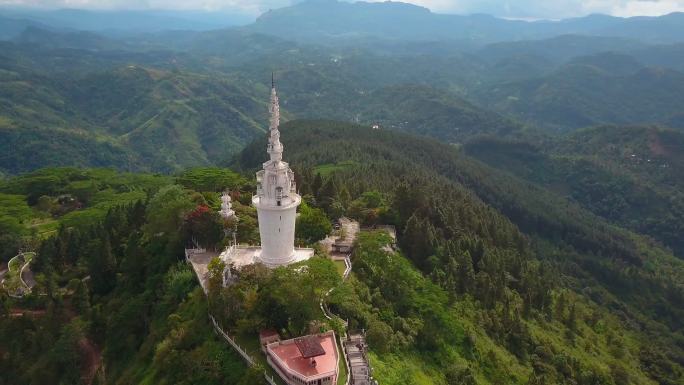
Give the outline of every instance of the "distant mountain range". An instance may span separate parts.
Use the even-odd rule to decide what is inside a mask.
[[[479,99],[485,105],[495,110],[504,112],[512,117],[542,126],[561,129],[578,128],[607,123],[621,124],[638,123],[660,123],[678,126],[683,112],[684,73],[663,68],[645,67],[630,57],[614,54],[605,54],[579,58],[545,76],[524,80],[502,82],[491,88],[482,88]]]
[[[575,34],[631,38],[649,42],[666,43],[684,41],[684,13],[675,13],[659,17],[644,17],[622,18],[600,15],[595,15],[559,21],[536,21],[532,22],[501,19],[486,15],[452,15],[431,13],[427,8],[400,2],[389,2],[375,3],[359,2],[351,3],[334,0],[308,0],[289,7],[269,11],[260,16],[254,24],[245,27],[251,31],[276,35],[284,38],[309,42],[335,42],[351,39],[376,37],[394,40],[449,40],[461,42],[465,45],[517,40],[542,39],[565,34]]]
[[[654,43],[671,43],[684,41],[684,13],[675,13],[658,17],[639,17],[623,18],[597,14],[558,21],[524,21],[503,19],[481,14],[467,15],[438,14],[420,6],[399,2],[349,2],[334,0],[306,0],[291,6],[267,11],[253,22],[253,17],[240,11],[211,12],[193,11],[92,11],[74,9],[40,10],[25,8],[0,8],[0,38],[6,39],[18,36],[27,26],[39,26],[60,30],[83,30],[117,35],[168,30],[191,30],[198,31],[240,26],[247,31],[273,35],[281,38],[305,42],[334,43],[362,39],[383,39],[395,41],[446,41],[455,42],[464,47],[506,41],[543,39],[566,34],[629,38]]]
[[[29,26],[39,26],[52,29],[66,31],[91,31],[116,35],[161,31],[166,30],[209,30],[247,24],[253,21],[253,17],[246,14],[235,12],[223,12],[142,10],[100,11],[77,9],[44,10],[29,8],[0,8],[0,38],[11,38],[16,36]]]
[[[118,18],[103,21],[104,12],[44,11],[39,17],[21,19],[17,10],[0,27],[0,106],[0,172],[13,174],[51,165],[112,166],[122,169],[173,172],[182,168],[226,161],[266,128],[266,100],[271,72],[276,71],[284,118],[334,119],[433,137],[448,143],[463,144],[482,134],[509,139],[529,140],[594,125],[658,124],[682,130],[684,122],[684,43],[674,43],[683,24],[672,23],[683,15],[624,19],[596,15],[559,22],[527,22],[503,20],[481,15],[469,16],[437,15],[424,8],[402,3],[345,3],[334,1],[310,1],[265,13],[257,22],[243,27],[203,30],[207,25],[195,25],[196,30],[151,31],[159,27],[184,25],[173,21],[178,16],[194,20],[195,14],[162,13],[149,19],[148,30],[135,32],[145,13],[111,13]],[[659,26],[653,30],[669,34],[657,44],[626,34],[645,22]],[[610,30],[620,33],[592,37]],[[129,31],[112,32],[117,25]]]

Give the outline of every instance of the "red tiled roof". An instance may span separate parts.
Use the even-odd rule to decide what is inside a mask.
[[[325,355],[326,353],[320,342],[318,337],[314,336],[308,336],[295,339],[295,343],[301,354],[303,358],[310,358]]]
[[[279,336],[278,332],[274,329],[264,329],[266,330],[261,330],[259,333],[259,338],[262,339],[263,339],[275,336]]]
[[[337,359],[338,355],[336,347],[336,343],[332,335],[324,336],[310,336],[318,339],[318,344],[322,346],[325,354],[315,358],[316,363],[313,367],[311,358],[305,358],[296,343],[278,343],[269,345],[268,350],[283,363],[286,368],[300,376],[310,377],[333,372],[337,377]]]

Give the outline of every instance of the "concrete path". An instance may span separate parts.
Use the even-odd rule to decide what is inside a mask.
[[[214,258],[219,256],[219,252],[202,250],[199,252],[188,252],[193,249],[187,249],[186,252],[186,257],[191,264],[197,276],[201,286],[206,294],[207,293],[208,287],[208,265],[210,261]]]
[[[372,379],[372,375],[367,356],[367,346],[365,341],[365,337],[361,334],[353,334],[343,341],[343,346],[344,347],[350,370],[350,385],[372,385],[377,383]]]

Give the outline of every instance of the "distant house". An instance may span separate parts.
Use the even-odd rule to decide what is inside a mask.
[[[278,342],[280,341],[280,337],[277,331],[273,329],[267,329],[259,331],[259,339],[262,351],[266,352],[266,346],[272,343]]]
[[[316,335],[311,335],[283,341],[278,341],[266,344],[267,360],[269,364],[288,385],[337,385],[339,358],[334,332],[329,332]]]
[[[353,243],[352,241],[342,240],[336,240],[332,247],[333,252],[342,253],[346,254],[351,253],[351,252],[353,248]]]

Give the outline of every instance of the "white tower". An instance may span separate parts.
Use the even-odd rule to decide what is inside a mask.
[[[301,203],[301,197],[297,194],[295,185],[294,174],[287,163],[282,161],[283,146],[279,139],[279,103],[274,82],[272,81],[271,97],[269,109],[270,115],[270,132],[267,149],[270,159],[263,164],[263,169],[256,174],[257,182],[257,192],[252,201],[257,210],[261,245],[261,251],[257,258],[258,261],[269,267],[274,267],[286,265],[295,261],[294,237],[297,206]]]

